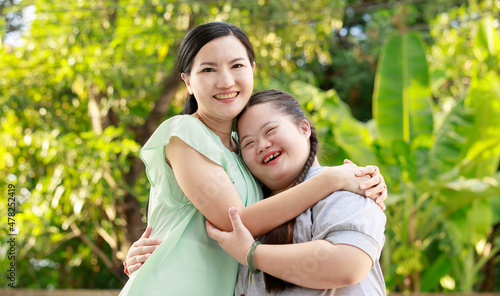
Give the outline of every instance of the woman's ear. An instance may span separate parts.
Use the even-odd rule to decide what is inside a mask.
[[[182,74],[181,72],[181,77],[185,84],[188,90],[189,94],[191,94],[192,96],[193,93],[191,89],[190,82],[190,77],[183,72]]]
[[[311,134],[311,126],[308,120],[304,119],[303,119],[300,124],[300,129],[302,132],[305,137],[306,135],[306,137],[308,140]]]

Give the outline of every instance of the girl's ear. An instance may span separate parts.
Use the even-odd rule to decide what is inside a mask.
[[[300,129],[305,137],[306,137],[308,140],[311,134],[311,126],[308,120],[304,119],[303,119],[300,124]]]
[[[181,77],[185,84],[188,90],[189,94],[191,94],[192,96],[193,93],[191,89],[190,81],[190,77],[183,72],[182,74],[181,72]]]

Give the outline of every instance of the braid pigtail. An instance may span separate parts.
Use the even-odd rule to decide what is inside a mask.
[[[314,127],[312,126],[311,125],[310,146],[310,153],[305,165],[299,177],[294,184],[294,186],[295,186],[301,183],[305,180],[310,169],[314,161],[317,154],[318,144],[318,140],[316,132]]]

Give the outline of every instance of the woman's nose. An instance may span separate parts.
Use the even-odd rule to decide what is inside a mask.
[[[217,86],[220,88],[227,88],[231,87],[235,84],[235,80],[233,75],[229,69],[228,69],[218,72],[220,73],[217,82]]]

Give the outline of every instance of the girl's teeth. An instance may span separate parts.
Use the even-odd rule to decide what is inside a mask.
[[[265,164],[269,162],[271,160],[275,158],[281,154],[278,152],[266,158],[264,161]]]

